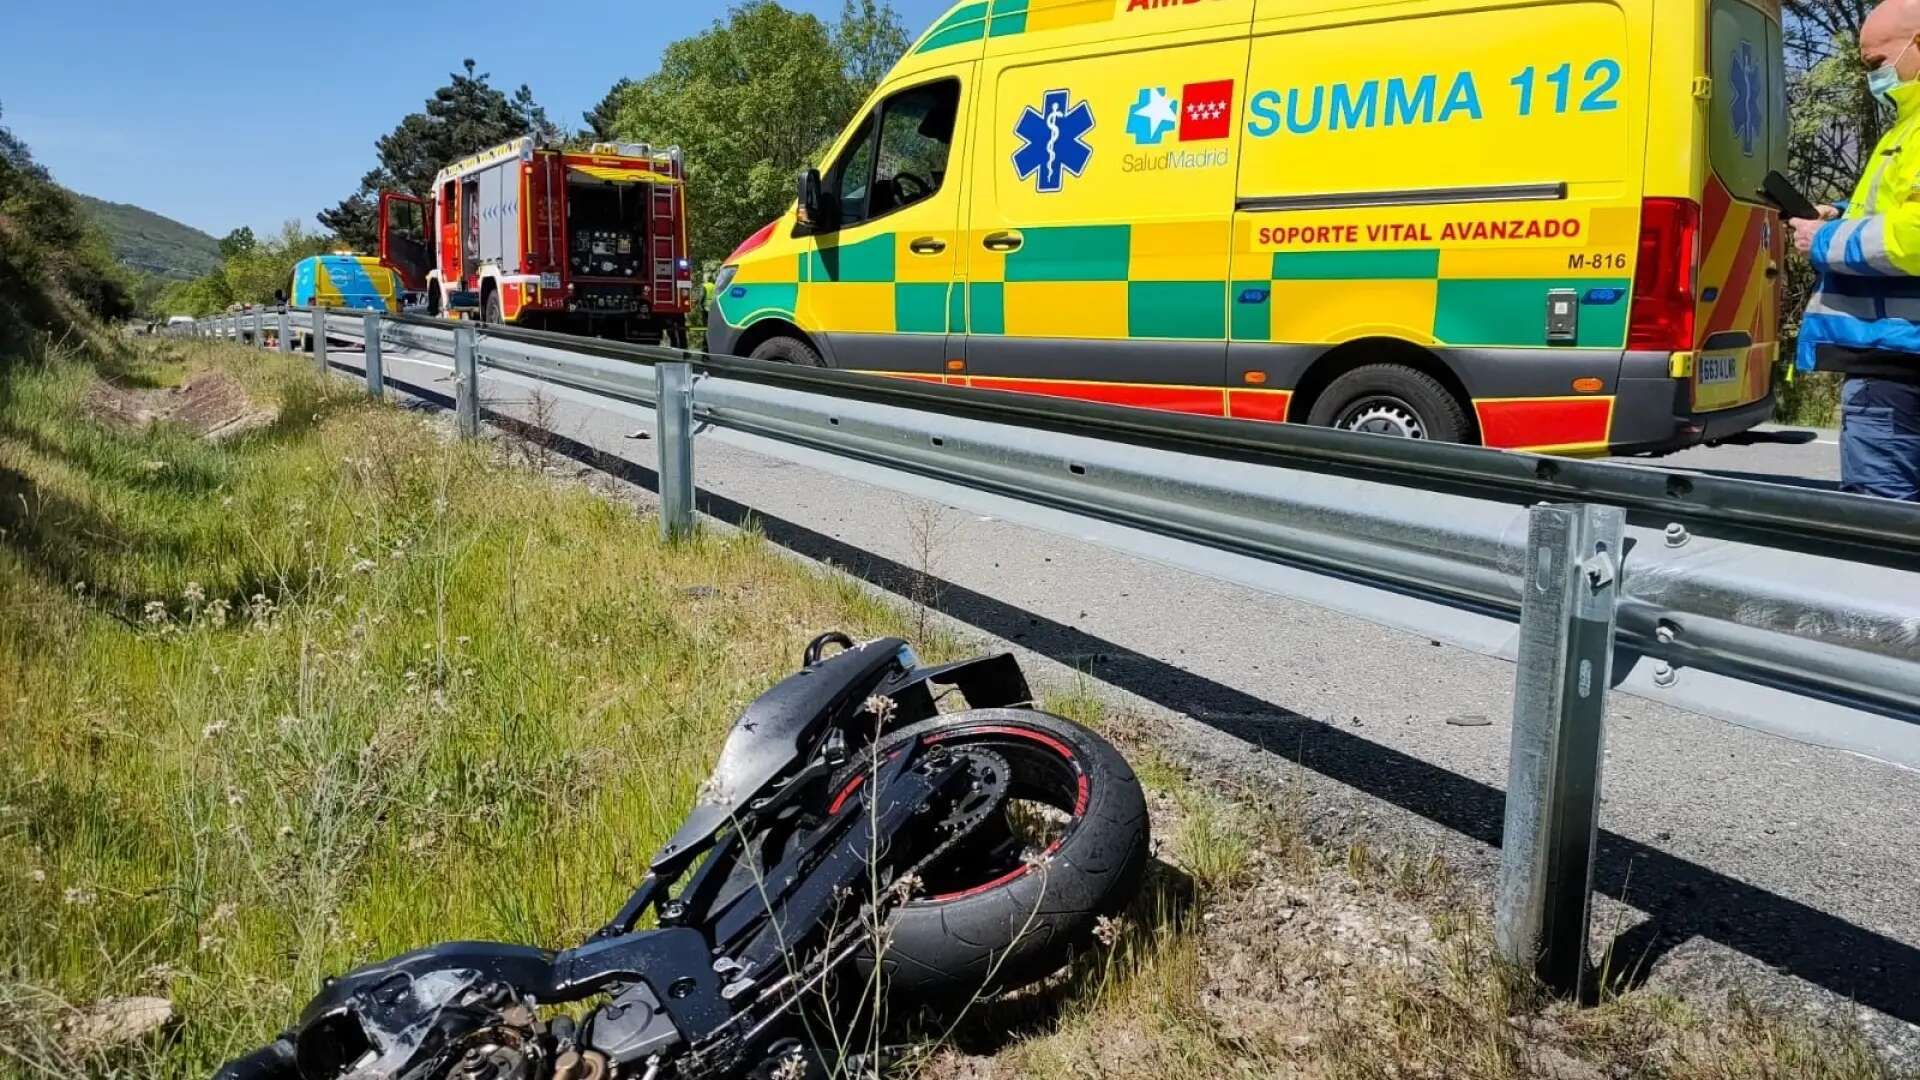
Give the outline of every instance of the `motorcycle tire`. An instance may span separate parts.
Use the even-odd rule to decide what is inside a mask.
[[[975,868],[934,866],[944,884],[898,909],[879,956],[885,992],[934,1005],[1014,988],[1039,980],[1066,965],[1074,948],[1090,939],[1100,917],[1118,912],[1134,898],[1149,856],[1149,821],[1141,785],[1122,755],[1098,735],[1066,719],[1027,709],[983,709],[947,715],[905,727],[883,737],[876,750],[882,758],[913,742],[951,747],[979,746],[1010,762],[1013,797],[1054,807],[1068,818],[1044,850],[1011,865]],[[836,809],[867,774],[859,769],[835,781]],[[854,959],[863,976],[871,976],[876,960],[871,945]]]

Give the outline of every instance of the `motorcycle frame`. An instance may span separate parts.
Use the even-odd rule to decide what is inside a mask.
[[[820,660],[824,643],[848,643],[843,635],[822,635],[807,649],[807,666],[762,695],[736,721],[701,799],[614,918],[580,946],[555,953],[529,946],[464,941],[435,945],[330,981],[303,1012],[295,1031],[304,1033],[348,1017],[399,976],[411,981],[438,971],[470,971],[540,1005],[563,1004],[643,983],[674,1027],[682,1046],[695,1050],[724,1037],[756,1003],[735,1003],[756,986],[764,991],[771,974],[871,870],[870,853],[927,806],[961,766],[953,761],[900,752],[879,763],[873,779],[803,835],[776,866],[730,894],[724,889],[763,826],[790,812],[866,748],[896,729],[936,716],[946,688],[960,692],[971,709],[1031,705],[1032,694],[1016,660],[1007,653],[923,668],[903,639],[878,639]],[[657,929],[635,929],[649,911],[656,915]],[[876,715],[875,698],[891,702]]]

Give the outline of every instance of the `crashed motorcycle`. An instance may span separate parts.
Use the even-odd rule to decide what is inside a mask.
[[[827,633],[809,644],[799,670],[752,703],[736,721],[691,811],[615,917],[582,945],[558,952],[510,943],[461,942],[436,945],[327,980],[293,1027],[269,1044],[220,1068],[215,1080],[649,1080],[822,1075],[848,1067],[809,1037],[809,1010],[850,998],[871,1017],[880,995],[909,1007],[950,1007],[1032,983],[1061,968],[1104,916],[1129,902],[1148,859],[1148,824],[1142,789],[1119,752],[1085,727],[1037,710],[1018,663],[1006,653],[943,666],[921,666],[904,640],[853,641]]]

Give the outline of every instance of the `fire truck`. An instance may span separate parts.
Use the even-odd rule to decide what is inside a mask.
[[[684,346],[693,293],[687,238],[684,158],[678,147],[661,150],[642,144],[596,144],[583,153],[540,147],[528,136],[473,155],[440,171],[428,199],[395,192],[382,193],[379,205],[380,262],[396,270],[409,292],[423,297],[429,314],[640,342]]]

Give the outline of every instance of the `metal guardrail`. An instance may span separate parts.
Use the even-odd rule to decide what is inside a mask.
[[[1618,684],[1643,692],[1697,686],[1690,705],[1725,716],[1735,706],[1781,713],[1744,720],[1766,729],[1920,768],[1920,508],[1831,493],[1305,428],[1255,429],[1227,422],[916,384],[438,320],[294,311],[217,319],[194,332],[263,339],[270,318],[284,350],[295,325],[309,327],[323,366],[329,337],[363,342],[369,386],[377,388],[387,345],[454,359],[457,424],[466,436],[479,434],[481,369],[658,411],[663,533],[677,537],[693,525],[693,423],[707,424],[1293,569],[1322,584],[1313,601],[1373,617],[1361,594],[1396,596],[1415,605],[1390,622],[1445,637],[1452,617],[1509,627],[1503,644],[1482,650],[1516,660],[1516,696],[1497,932],[1507,954],[1568,991],[1583,969],[1606,694]]]

